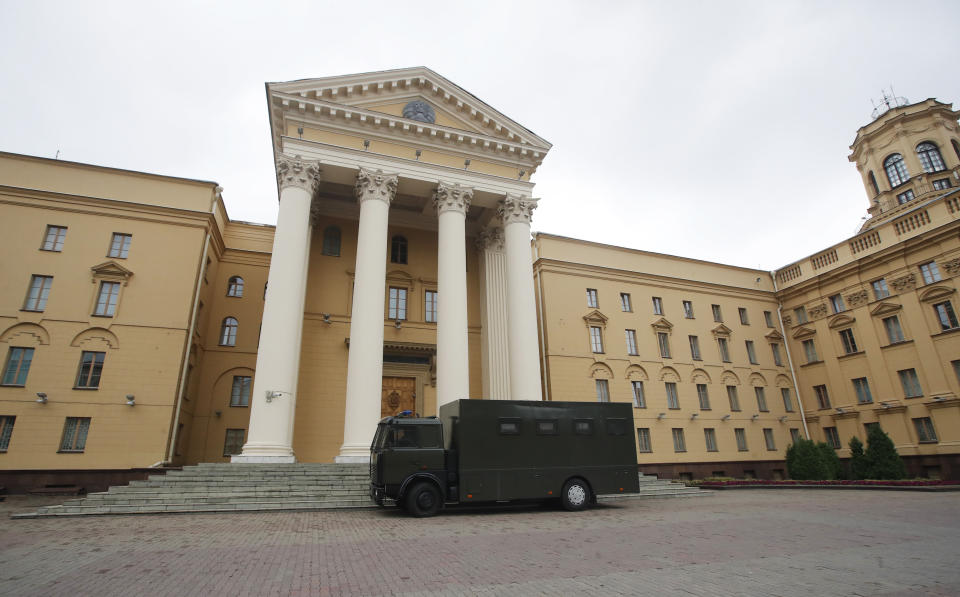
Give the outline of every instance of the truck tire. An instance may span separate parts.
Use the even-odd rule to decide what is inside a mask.
[[[591,492],[589,487],[584,480],[578,478],[574,478],[567,481],[564,486],[562,491],[561,498],[562,505],[565,510],[572,511],[577,511],[585,509],[589,505],[591,498]]]
[[[406,511],[416,517],[430,517],[436,515],[439,511],[443,504],[440,493],[434,484],[427,482],[419,482],[412,486],[404,498],[405,506]]]

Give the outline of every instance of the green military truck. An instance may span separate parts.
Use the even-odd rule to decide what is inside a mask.
[[[404,414],[381,419],[372,444],[370,464],[371,498],[381,507],[388,498],[414,516],[435,516],[445,504],[461,504],[558,499],[566,510],[582,510],[595,501],[596,495],[637,492],[639,488],[632,405],[625,403],[460,400],[441,406],[439,417],[422,418]]]

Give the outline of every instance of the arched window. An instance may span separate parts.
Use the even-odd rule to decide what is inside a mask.
[[[341,242],[341,231],[339,227],[335,226],[329,226],[324,230],[323,237],[323,241],[322,254],[330,256],[340,256]]]
[[[895,153],[886,158],[883,163],[891,188],[894,188],[909,180],[909,174],[903,159],[902,155]]]
[[[869,171],[868,176],[870,182],[873,188],[875,195],[880,193],[879,187],[874,174],[872,171]]]
[[[956,140],[952,140],[951,142],[958,159],[960,159],[960,144]]]
[[[232,317],[226,317],[222,323],[220,337],[220,346],[235,346],[238,328],[238,320]]]
[[[937,146],[931,142],[923,142],[916,147],[916,151],[922,167],[925,172],[936,172],[944,170],[945,166],[941,155]]]
[[[234,276],[229,279],[228,286],[227,296],[232,297],[243,297],[244,281],[242,277],[238,276]]]
[[[391,263],[407,264],[408,260],[407,255],[408,243],[406,238],[397,234],[396,236],[392,237],[391,244]]]

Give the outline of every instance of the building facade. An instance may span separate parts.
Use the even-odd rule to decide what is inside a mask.
[[[446,401],[462,398],[632,401],[641,470],[670,477],[785,476],[784,450],[798,436],[827,441],[844,453],[847,440],[877,422],[891,435],[915,475],[956,476],[960,427],[960,349],[954,295],[960,250],[957,239],[959,155],[957,111],[934,100],[892,108],[859,131],[851,153],[868,190],[870,218],[856,237],[771,273],[543,234],[530,235],[534,174],[551,144],[429,69],[417,68],[266,85],[280,205],[277,227],[230,220],[217,184],[0,153],[0,220],[6,245],[0,308],[0,340],[5,357],[0,394],[0,470],[8,488],[54,478],[109,478],[152,466],[216,462],[362,462],[378,418],[407,409],[430,416]]]

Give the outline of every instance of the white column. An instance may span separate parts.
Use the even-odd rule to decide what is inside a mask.
[[[503,229],[499,227],[491,227],[482,231],[476,245],[480,252],[480,278],[482,286],[481,311],[481,339],[483,394],[484,399],[510,400],[510,392],[508,330],[506,302],[506,261],[504,251],[504,238]]]
[[[434,204],[437,210],[439,223],[438,244],[437,364],[437,407],[456,400],[469,398],[469,365],[467,307],[465,218],[473,196],[473,190],[440,182],[434,194]]]
[[[381,400],[383,361],[384,309],[386,274],[388,212],[397,188],[398,176],[370,171],[360,168],[355,189],[360,208],[359,225],[348,360],[344,431],[344,442],[335,462],[368,462],[371,442],[381,413]]]
[[[504,224],[504,239],[506,257],[507,289],[508,335],[510,369],[511,400],[542,400],[534,289],[530,240],[530,221],[538,200],[508,195],[500,204],[499,212]]]
[[[319,182],[318,163],[301,160],[300,156],[279,155],[276,165],[280,195],[278,219],[274,240],[250,405],[250,418],[248,436],[241,455],[232,456],[232,462],[295,462],[292,446],[294,420],[311,228],[310,208],[313,195]]]

